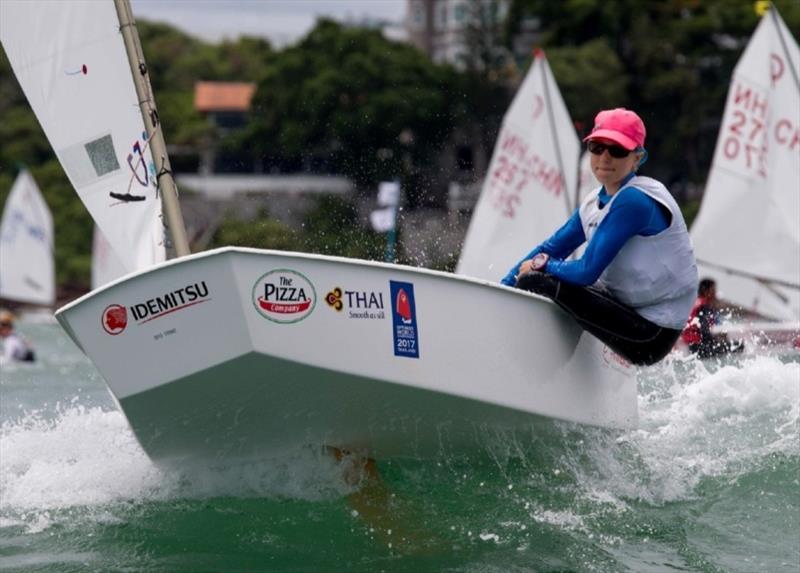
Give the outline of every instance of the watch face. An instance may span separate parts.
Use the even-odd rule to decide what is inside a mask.
[[[543,253],[539,253],[533,258],[531,266],[534,270],[539,270],[545,266],[548,259],[547,255]]]

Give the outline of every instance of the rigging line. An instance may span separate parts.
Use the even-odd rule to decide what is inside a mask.
[[[800,91],[800,77],[798,77],[798,72],[794,62],[792,60],[780,23],[779,17],[776,9],[771,5],[770,10],[771,16],[777,30],[779,39],[784,52],[784,55],[788,63],[795,81],[796,88]]]
[[[790,302],[789,297],[778,291],[775,286],[767,282],[760,282],[760,284],[780,300],[784,304],[789,304]]]
[[[772,285],[776,285],[791,289],[800,291],[800,284],[791,283],[783,280],[767,278],[755,274],[742,271],[721,265],[709,262],[698,257],[697,262],[709,267],[726,272],[730,274],[752,279],[766,286]]]
[[[150,169],[145,160],[145,154],[149,147],[151,141],[157,130],[153,130],[153,131],[148,137],[145,141],[141,151],[140,157],[137,163],[141,163],[145,170]],[[127,192],[130,195],[133,181],[136,177],[135,173],[132,173],[130,178]],[[156,188],[158,188],[158,180],[156,183]]]
[[[560,144],[554,118],[553,106],[551,104],[550,89],[546,72],[547,60],[543,50],[538,52],[542,60],[541,70],[543,81],[545,99],[547,108],[551,134],[555,144],[555,150],[561,179],[564,186],[564,193],[567,212],[567,217],[569,217],[573,209],[570,203],[570,193],[567,187],[566,173],[564,167]]]

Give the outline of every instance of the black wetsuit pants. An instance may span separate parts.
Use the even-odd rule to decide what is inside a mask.
[[[616,352],[631,362],[638,365],[651,365],[661,360],[670,352],[682,331],[663,327],[649,321],[630,308],[613,299],[608,293],[595,287],[583,287],[561,281],[553,276],[539,272],[533,272],[520,275],[515,287],[548,297],[575,318],[581,327],[599,339]]]

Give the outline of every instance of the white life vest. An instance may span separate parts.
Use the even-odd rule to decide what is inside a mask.
[[[698,273],[690,237],[679,207],[664,185],[652,178],[634,175],[622,188],[635,187],[668,209],[671,215],[670,225],[664,230],[652,236],[637,235],[629,239],[601,275],[596,285],[608,291],[614,298],[636,310],[641,316],[662,327],[683,329],[697,293]],[[601,210],[598,198],[601,188],[597,188],[588,195],[580,206],[579,215],[587,243],[591,240],[599,225],[610,211],[613,202],[620,193],[616,192]]]
[[[25,361],[30,351],[28,344],[16,333],[12,333],[3,339],[2,338],[3,348],[3,355],[5,360],[9,361],[13,360],[18,361]]]

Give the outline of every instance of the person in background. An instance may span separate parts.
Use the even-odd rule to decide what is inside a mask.
[[[12,361],[29,362],[35,361],[35,354],[29,342],[15,332],[14,328],[15,318],[13,314],[5,309],[0,312],[0,339],[3,345],[3,355],[4,362],[8,363]]]
[[[699,284],[697,297],[689,315],[689,319],[681,335],[683,341],[687,344],[690,351],[696,354],[701,358],[708,358],[743,351],[745,345],[740,341],[731,341],[725,333],[712,333],[712,327],[720,322],[720,306],[716,291],[716,284],[714,280],[705,277]]]
[[[678,205],[663,184],[652,178],[637,175],[637,171],[647,159],[644,123],[635,112],[622,108],[598,112],[592,132],[584,139],[591,155],[591,169],[601,186],[590,192],[566,223],[544,242],[536,247],[508,272],[502,283],[549,297],[572,316],[581,326],[631,362],[646,365],[656,363],[669,353],[684,327],[696,293],[698,272],[687,228]],[[571,254],[586,242],[586,250],[580,258],[568,260]]]

